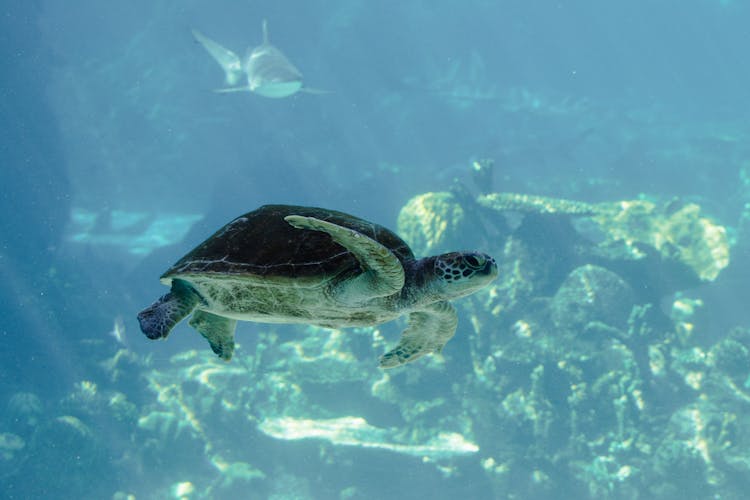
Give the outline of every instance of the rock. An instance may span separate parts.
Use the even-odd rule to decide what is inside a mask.
[[[597,206],[583,202],[533,195],[513,193],[492,193],[479,196],[477,202],[484,207],[500,211],[516,211],[524,213],[574,215],[582,216],[587,215],[593,215],[598,212]]]
[[[462,241],[462,227],[465,223],[465,211],[452,194],[445,192],[419,194],[411,199],[400,211],[397,222],[397,232],[410,246],[417,256],[432,255],[452,250]]]
[[[700,206],[691,203],[678,208],[672,202],[661,206],[647,200],[633,200],[598,205],[598,213],[594,216],[607,240],[599,246],[611,245],[615,242],[622,242],[636,260],[644,257],[643,245],[653,248],[664,261],[675,261],[685,266],[701,281],[713,281],[729,263],[729,243],[725,228],[700,214]]]
[[[613,272],[598,266],[590,265],[585,265],[574,270],[561,285],[554,297],[551,304],[551,313],[553,321],[558,328],[573,332],[582,332],[592,323],[600,323],[623,330],[627,328],[627,322],[630,312],[635,304],[633,291],[625,281]]]

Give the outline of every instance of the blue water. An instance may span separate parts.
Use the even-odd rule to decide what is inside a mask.
[[[713,358],[691,364],[672,351],[663,379],[646,377],[650,340],[632,348],[639,367],[632,386],[647,392],[648,416],[631,417],[628,438],[603,431],[598,444],[571,441],[567,417],[546,420],[561,427],[543,432],[514,419],[507,395],[530,388],[534,366],[556,371],[554,359],[531,360],[525,382],[516,384],[513,372],[485,387],[475,368],[496,350],[476,338],[502,337],[511,325],[494,330],[486,293],[460,301],[458,335],[446,346],[444,362],[421,360],[391,373],[390,396],[379,396],[377,357],[397,340],[404,321],[380,327],[381,342],[368,330],[351,332],[341,351],[355,353],[353,373],[327,376],[329,358],[298,366],[288,360],[306,337],[330,334],[301,326],[240,324],[238,359],[215,367],[246,371],[202,380],[198,368],[216,363],[202,338],[182,323],[165,342],[151,342],[140,333],[135,314],[167,290],[157,282],[162,271],[232,218],[270,202],[322,206],[351,213],[395,230],[400,209],[415,195],[471,185],[471,162],[483,158],[495,159],[495,179],[482,190],[536,194],[594,203],[639,198],[696,202],[705,216],[726,228],[732,246],[730,266],[714,281],[674,289],[651,305],[668,313],[674,292],[702,302],[682,351],[712,349],[736,328],[750,328],[743,210],[750,196],[750,82],[750,6],[740,0],[633,2],[264,1],[58,2],[36,0],[0,7],[0,50],[3,66],[0,88],[0,336],[0,438],[0,496],[7,498],[412,498],[427,495],[438,498],[686,497],[736,498],[748,487],[747,420],[742,417],[747,369],[741,358],[732,378],[711,378]],[[196,28],[241,56],[262,41],[261,20],[268,20],[270,39],[302,72],[305,86],[328,92],[270,99],[247,92],[217,94],[223,72],[190,33]],[[342,423],[341,418],[363,418],[370,427],[334,438],[283,439],[268,427],[282,417]],[[704,420],[720,429],[691,436],[665,430],[712,394],[718,394]],[[426,444],[440,432],[457,434],[478,449],[443,455],[403,448]],[[547,382],[545,410],[556,416],[571,410],[570,387]],[[461,243],[465,249],[504,252],[478,225]],[[607,430],[617,416],[593,401],[587,415]],[[697,388],[680,381],[649,391],[665,379],[682,381],[691,370],[709,381]],[[683,462],[667,459],[670,439],[689,447]],[[481,335],[470,326],[472,315],[485,322]],[[320,355],[332,347],[307,346]]]

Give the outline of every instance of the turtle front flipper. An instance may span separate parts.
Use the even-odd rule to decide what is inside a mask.
[[[200,300],[198,295],[188,284],[176,278],[172,283],[171,291],[160,298],[150,306],[139,313],[138,318],[141,330],[150,339],[166,338],[173,327],[191,313]]]
[[[388,296],[398,292],[403,288],[405,278],[403,266],[399,260],[388,248],[364,234],[348,228],[315,218],[296,215],[289,215],[284,218],[289,224],[296,228],[325,232],[337,243],[343,246],[355,256],[363,269],[362,274],[350,280],[344,281],[336,291],[338,299],[350,303],[355,303],[374,298]]]
[[[234,337],[236,324],[236,320],[217,315],[201,310],[196,310],[189,322],[189,325],[196,329],[209,343],[214,353],[226,361],[231,360],[235,346]]]
[[[409,322],[408,327],[403,333],[397,346],[380,357],[379,363],[381,368],[392,368],[412,361],[432,352],[440,352],[449,339],[454,335],[458,320],[456,309],[448,302],[440,302],[430,305],[428,309],[412,312],[409,316]]]

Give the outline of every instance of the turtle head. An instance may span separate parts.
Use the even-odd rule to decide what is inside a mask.
[[[434,273],[436,286],[447,299],[457,298],[471,294],[486,286],[497,277],[498,269],[495,260],[489,255],[479,252],[451,252],[434,257]]]

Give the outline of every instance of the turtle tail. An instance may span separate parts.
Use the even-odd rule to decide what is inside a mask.
[[[139,313],[138,318],[142,332],[150,339],[166,338],[174,326],[193,311],[199,300],[198,296],[188,284],[181,280],[175,279],[172,284],[171,291],[160,298],[150,306]]]

